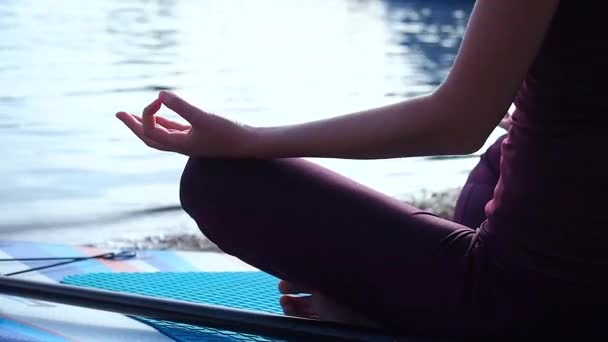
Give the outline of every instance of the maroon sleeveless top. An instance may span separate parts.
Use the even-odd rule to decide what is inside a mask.
[[[517,109],[512,118],[512,126],[503,142],[499,181],[492,200],[486,205],[487,223],[481,228],[480,239],[486,243],[499,262],[515,266],[556,279],[577,283],[608,281],[608,158],[608,89],[605,85],[608,80],[608,31],[600,1],[564,1],[560,4],[540,50],[515,100]]]

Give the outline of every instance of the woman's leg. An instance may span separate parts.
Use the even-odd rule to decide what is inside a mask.
[[[481,157],[479,162],[476,166],[470,173],[468,178],[459,195],[456,205],[454,217],[454,221],[461,224],[474,229],[480,227],[481,223],[486,220],[485,210],[485,206],[492,198],[494,194],[494,189],[498,181],[500,174],[499,170],[501,153],[501,143],[507,135],[503,135],[492,145],[491,145]]]
[[[183,207],[196,222],[204,234],[226,252],[278,277],[322,293],[336,302],[382,325],[405,332],[422,333],[429,335],[466,334],[471,328],[468,302],[471,278],[468,251],[472,243],[474,230],[419,210],[312,163],[299,159],[255,160],[231,160],[190,158],[182,177],[181,196]]]

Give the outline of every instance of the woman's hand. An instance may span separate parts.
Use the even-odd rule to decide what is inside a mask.
[[[174,152],[190,156],[221,157],[252,157],[246,151],[253,140],[255,135],[252,127],[245,126],[204,111],[188,103],[173,93],[162,91],[157,98],[144,109],[141,117],[123,112],[119,112],[115,115],[138,137],[148,146],[159,150]],[[183,124],[155,115],[163,104],[186,120],[189,124]]]

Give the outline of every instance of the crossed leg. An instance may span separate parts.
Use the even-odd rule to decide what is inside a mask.
[[[345,313],[349,320],[354,317],[392,330],[430,335],[466,334],[470,320],[471,257],[468,253],[472,243],[474,230],[459,224],[442,219],[366,187],[338,174],[302,159],[238,160],[191,158],[183,173],[180,193],[184,209],[197,223],[202,232],[223,250],[262,270],[289,282],[283,292],[310,292],[320,294],[337,305],[329,314]],[[290,304],[289,299],[283,299],[283,304]]]

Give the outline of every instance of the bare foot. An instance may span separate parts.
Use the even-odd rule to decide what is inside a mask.
[[[369,320],[343,306],[336,303],[326,296],[318,292],[281,279],[279,283],[279,291],[283,294],[280,299],[280,303],[283,309],[285,315],[316,319],[327,321],[331,321],[355,325],[374,327],[376,325]]]

